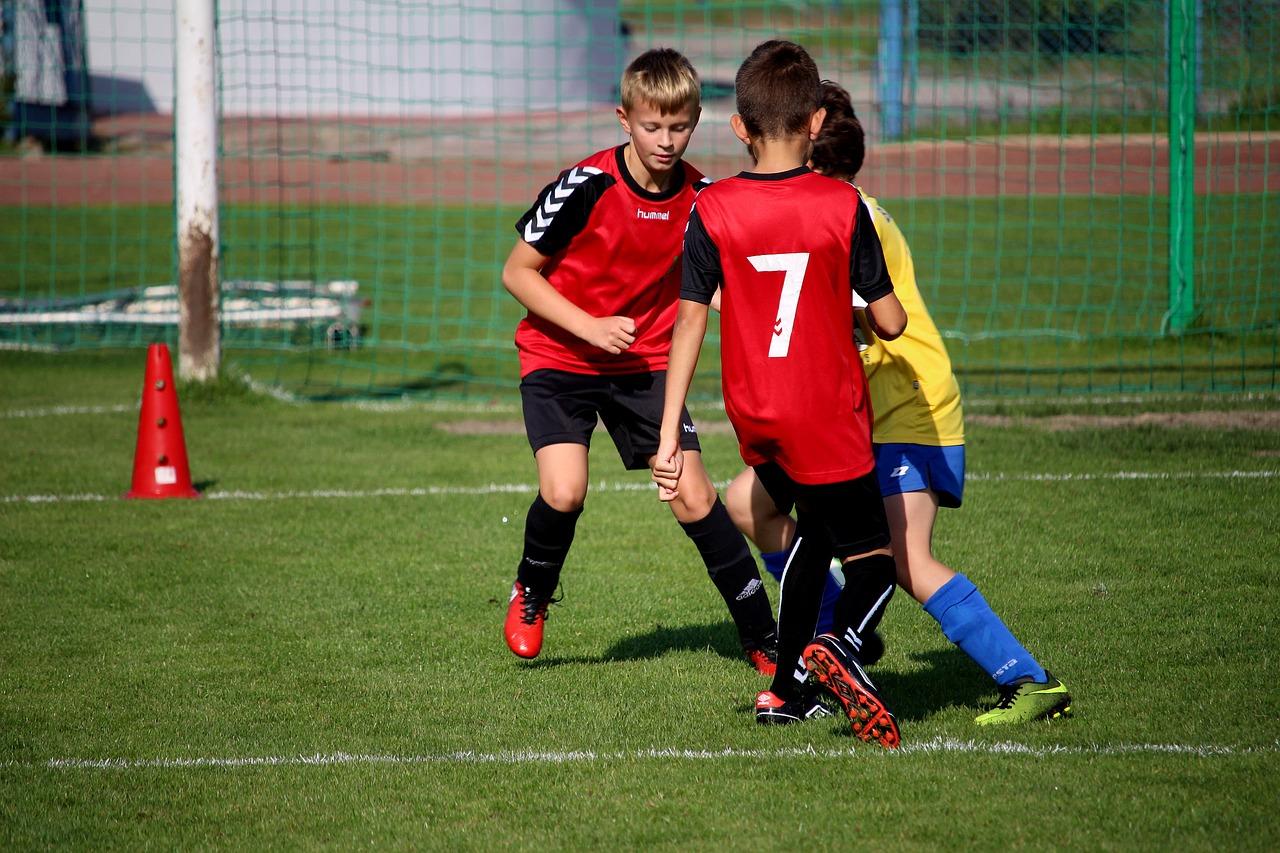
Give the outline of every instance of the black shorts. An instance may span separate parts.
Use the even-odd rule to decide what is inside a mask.
[[[603,422],[611,437],[627,470],[648,469],[648,458],[657,453],[665,391],[666,371],[618,375],[589,375],[551,369],[539,369],[525,376],[520,386],[526,432],[534,454],[544,446],[563,443],[581,444],[588,447],[598,419]],[[682,411],[680,448],[690,451],[701,451],[696,429],[686,409]]]
[[[890,546],[891,539],[876,470],[856,479],[821,485],[800,484],[794,481],[775,463],[754,466],[755,474],[781,513],[788,514],[795,506],[798,517],[823,527],[832,542],[834,556],[841,559]]]

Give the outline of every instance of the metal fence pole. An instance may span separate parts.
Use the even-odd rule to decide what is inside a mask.
[[[1177,333],[1191,327],[1196,315],[1194,276],[1194,209],[1196,78],[1196,0],[1170,0],[1167,14],[1168,32],[1169,198],[1169,253],[1168,308],[1163,325],[1166,331]]]
[[[903,129],[903,13],[901,0],[881,0],[880,24],[878,52],[879,93],[881,122],[880,137],[887,140],[900,139]]]
[[[215,61],[215,0],[177,0],[175,8],[175,175],[177,207],[179,310],[179,374],[184,380],[207,381],[217,378],[220,358],[219,301],[219,242],[218,219],[216,66]]]

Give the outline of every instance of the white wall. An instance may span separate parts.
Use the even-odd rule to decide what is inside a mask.
[[[618,0],[428,0],[394,3],[372,0],[220,0],[218,8],[223,114],[246,114],[387,116],[519,111],[579,107],[610,99],[627,56],[619,34]],[[85,0],[94,110],[112,112],[171,111],[173,94],[173,4],[164,0]]]

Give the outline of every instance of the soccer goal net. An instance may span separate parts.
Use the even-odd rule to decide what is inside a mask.
[[[473,0],[398,2],[382,0],[219,0],[216,5],[219,239],[224,359],[304,395],[509,396],[518,385],[512,331],[523,313],[499,281],[517,217],[560,170],[623,138],[613,111],[618,77],[629,58],[652,46],[673,46],[690,57],[703,79],[703,115],[686,158],[714,179],[750,165],[729,129],[735,69],[755,44],[774,36],[797,40],[812,52],[823,75],[849,88],[869,137],[860,183],[898,222],[911,246],[920,287],[970,395],[1277,390],[1280,338],[1280,0],[856,0],[852,2]],[[177,282],[174,181],[174,17],[172,4],[90,0],[15,0],[1,4],[0,346],[98,347],[174,337],[171,288]],[[700,392],[717,393],[714,352],[702,361]]]

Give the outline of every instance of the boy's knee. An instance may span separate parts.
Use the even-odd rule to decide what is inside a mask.
[[[717,495],[713,485],[709,482],[696,482],[687,484],[682,481],[680,485],[679,496],[670,504],[673,512],[678,520],[685,523],[699,521],[707,517],[716,503]]]
[[[740,476],[730,483],[723,493],[723,501],[730,516],[735,525],[741,530],[749,528],[753,521],[751,489],[750,479]]]
[[[544,502],[557,511],[566,513],[579,511],[584,505],[586,493],[586,485],[567,484],[554,484],[540,489]]]

